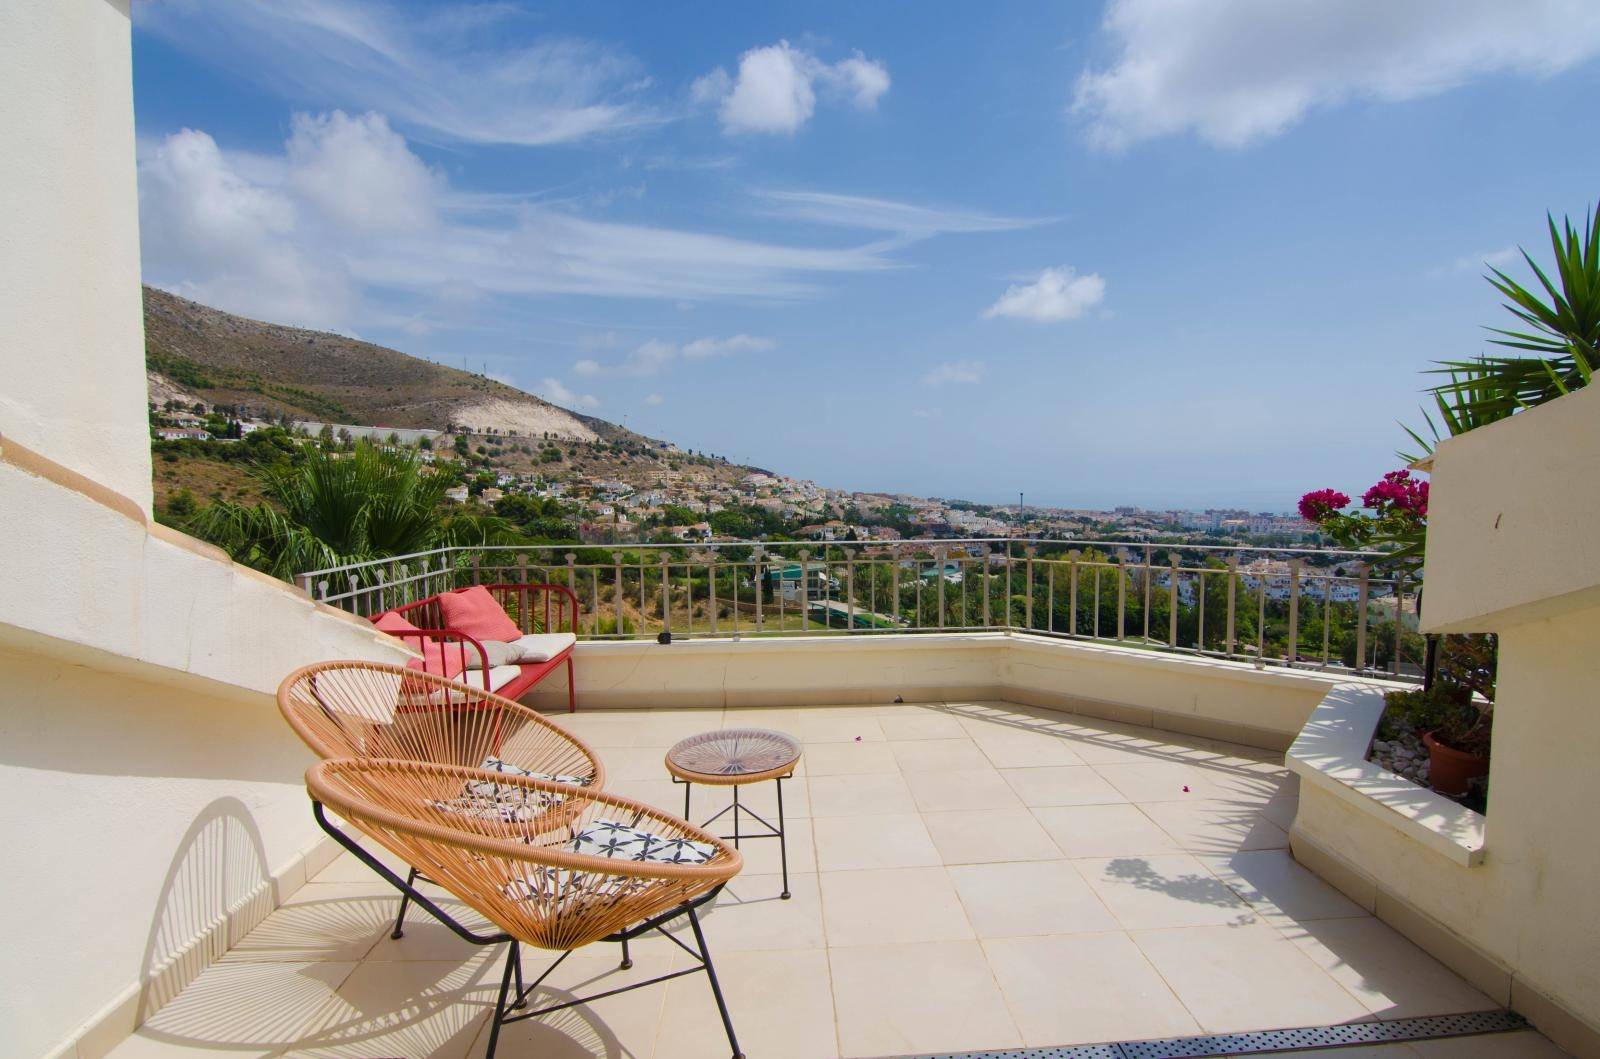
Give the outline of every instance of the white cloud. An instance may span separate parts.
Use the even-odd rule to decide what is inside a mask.
[[[990,232],[1023,229],[1050,223],[1050,219],[1010,218],[981,213],[916,205],[871,197],[822,192],[787,190],[768,190],[755,193],[768,205],[768,212],[779,217],[841,227],[894,232],[923,237],[946,233]]]
[[[700,338],[682,345],[658,339],[650,339],[638,346],[619,363],[608,367],[593,359],[583,359],[573,365],[574,373],[586,376],[610,375],[640,377],[655,376],[666,370],[680,359],[704,359],[747,353],[768,351],[777,347],[776,340],[739,333],[728,338]]]
[[[552,403],[570,408],[579,407],[591,409],[600,407],[600,402],[593,394],[579,394],[566,387],[560,380],[553,377],[545,377],[534,392]]]
[[[652,407],[658,407],[664,404],[664,397],[659,393],[649,393],[643,400],[643,404]]]
[[[1043,270],[1033,282],[1013,285],[992,305],[983,314],[985,318],[1010,317],[1043,322],[1053,322],[1076,319],[1104,300],[1106,284],[1099,274],[1077,276],[1071,267],[1062,266]]]
[[[1108,68],[1085,70],[1078,82],[1073,110],[1087,121],[1092,142],[1116,150],[1142,140],[1190,131],[1214,145],[1236,147],[1285,131],[1314,110],[1357,100],[1398,101],[1436,94],[1488,73],[1550,76],[1600,53],[1600,5],[1588,0],[1327,0],[1112,0],[1103,24],[1115,56]]]
[[[693,82],[690,95],[696,103],[716,104],[724,132],[794,134],[811,119],[820,93],[826,99],[838,99],[860,110],[872,110],[890,87],[890,75],[883,64],[859,53],[830,65],[809,52],[781,40],[775,44],[749,50],[741,56],[736,78],[720,67]]]
[[[493,297],[568,294],[695,301],[728,297],[793,300],[813,296],[816,276],[899,268],[886,241],[834,248],[761,242],[710,233],[592,220],[564,207],[525,201],[513,209],[501,202],[486,206],[451,189],[444,175],[428,168],[380,116],[294,115],[284,152],[272,156],[222,150],[205,132],[187,130],[139,146],[144,263],[148,280],[227,310],[291,324],[349,331],[363,314],[363,295],[426,299],[448,315],[464,318]]]
[[[1521,259],[1521,253],[1516,246],[1508,246],[1496,250],[1468,255],[1458,258],[1446,265],[1430,269],[1427,275],[1434,276],[1465,273],[1481,273],[1490,267],[1503,270]]]
[[[207,133],[187,129],[170,136],[141,160],[139,171],[142,252],[147,276],[197,300],[268,321],[331,329],[348,329],[355,295],[345,271],[304,248],[296,202],[282,190],[261,186],[244,178]]]
[[[373,113],[352,117],[338,111],[318,116],[294,114],[285,150],[291,188],[335,223],[354,232],[423,231],[436,225],[438,198],[444,182],[411,151],[402,136],[392,130],[383,116]]]
[[[738,334],[725,339],[711,338],[700,338],[686,344],[682,350],[683,356],[694,359],[728,356],[741,353],[765,352],[776,348],[777,344],[773,339],[742,334]]]
[[[380,111],[399,122],[454,141],[527,145],[560,143],[661,122],[663,116],[637,98],[647,81],[635,60],[612,48],[572,38],[528,37],[537,20],[510,4],[473,4],[404,10],[387,0],[146,0],[134,3],[135,26],[230,72],[249,77],[299,103]]]
[[[922,376],[921,381],[924,385],[937,387],[947,384],[974,385],[982,381],[986,370],[983,361],[960,361],[940,364]]]

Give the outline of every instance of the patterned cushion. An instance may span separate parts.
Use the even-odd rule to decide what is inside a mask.
[[[462,795],[454,799],[433,801],[432,806],[444,812],[509,823],[528,822],[565,801],[565,796],[557,793],[487,780],[468,780],[464,785]],[[480,766],[482,770],[577,786],[589,786],[593,777],[544,773],[521,768],[490,755]]]
[[[598,819],[580,831],[572,842],[572,849],[578,853],[624,860],[660,863],[705,864],[716,855],[716,846],[687,839],[669,839],[617,821]]]
[[[533,801],[523,801],[519,802],[467,795],[450,800],[434,800],[429,803],[432,807],[446,813],[505,823],[522,823],[536,819],[547,810],[548,805]]]

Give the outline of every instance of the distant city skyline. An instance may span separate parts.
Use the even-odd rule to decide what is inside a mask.
[[[1517,244],[1542,255],[1544,211],[1580,214],[1596,201],[1600,146],[1583,135],[1600,81],[1600,10],[1558,1],[1325,5],[1320,18],[1239,0],[1163,7],[1155,0],[989,7],[934,2],[914,8],[743,5],[703,13],[639,5],[438,4],[409,0],[135,0],[135,78],[145,279],[230,312],[349,333],[453,365],[463,362],[565,406],[694,448],[837,486],[1003,502],[1021,489],[1057,505],[1290,509],[1301,491],[1331,485],[1353,494],[1396,465],[1431,360],[1481,352],[1484,327],[1508,320],[1480,276],[1487,262],[1521,273]]]

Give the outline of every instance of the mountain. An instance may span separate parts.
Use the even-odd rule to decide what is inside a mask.
[[[293,419],[367,426],[445,430],[457,425],[474,434],[495,433],[585,441],[648,441],[607,421],[573,412],[490,378],[419,359],[396,350],[336,334],[290,327],[236,316],[145,285],[143,289],[147,359],[152,399],[159,404],[170,398],[200,400],[207,404],[245,405],[274,417],[285,413]]]

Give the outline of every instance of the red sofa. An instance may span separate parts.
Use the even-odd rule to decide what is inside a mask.
[[[579,602],[571,589],[561,585],[500,583],[484,586],[528,638],[542,641],[541,646],[549,650],[549,660],[491,667],[487,651],[480,641],[462,631],[449,628],[443,619],[439,601],[443,592],[371,617],[375,625],[392,615],[410,623],[416,629],[385,629],[423,656],[411,662],[412,667],[482,687],[496,695],[516,700],[564,664],[567,674],[569,713],[576,710],[573,654],[578,626]],[[466,669],[469,659],[478,661],[478,668]]]

